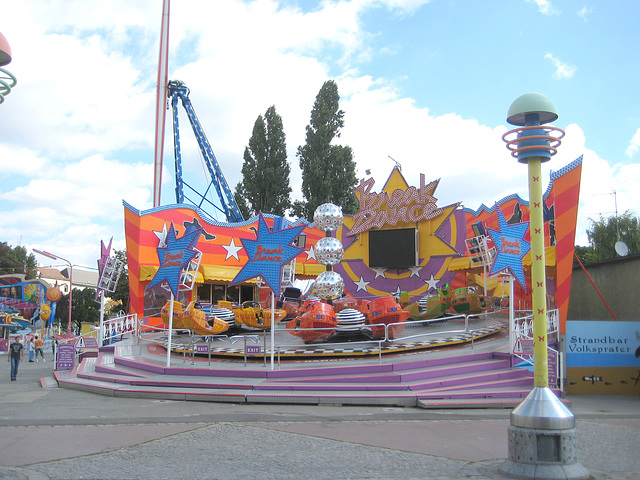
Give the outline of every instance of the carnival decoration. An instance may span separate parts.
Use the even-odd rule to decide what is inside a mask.
[[[198,256],[198,251],[194,248],[200,236],[202,230],[196,228],[186,232],[184,236],[178,238],[172,221],[163,247],[158,246],[157,252],[160,263],[160,267],[147,287],[149,289],[159,284],[166,283],[174,297],[177,297],[179,288],[184,280],[182,273],[185,268],[189,266],[191,260]],[[189,286],[193,289],[193,283]],[[190,285],[183,285],[187,287]]]
[[[341,275],[333,271],[326,271],[319,274],[315,281],[315,294],[320,298],[326,300],[332,300],[341,297],[344,290],[344,281]]]
[[[47,304],[43,304],[40,308],[40,312],[39,315],[43,322],[47,322],[51,316],[52,311],[51,307]]]
[[[179,290],[191,290],[195,284],[195,279],[201,258],[201,254],[195,247],[202,232],[201,228],[193,226],[188,227],[182,237],[178,238],[172,221],[166,238],[159,238],[159,243],[156,249],[160,266],[147,288],[151,290],[155,285],[166,284],[171,292],[168,315],[169,320],[167,344],[166,366],[170,367],[170,356],[172,339],[174,298],[178,295]]]
[[[9,94],[17,82],[16,77],[7,70],[2,68],[10,63],[12,59],[11,49],[5,36],[0,31],[0,104],[4,102],[4,97]]]
[[[327,270],[319,274],[316,279],[314,289],[317,296],[322,299],[330,301],[341,297],[344,291],[344,280],[341,275],[336,272],[332,271],[331,266],[337,264],[342,260],[344,252],[342,244],[338,239],[331,236],[331,232],[335,231],[342,226],[343,220],[342,208],[330,203],[326,203],[319,206],[314,213],[314,221],[317,228],[325,232],[325,237],[321,238],[316,244],[316,261],[326,266]]]
[[[530,243],[524,240],[524,236],[530,224],[523,222],[509,225],[505,219],[500,209],[496,208],[498,218],[499,230],[489,229],[489,233],[495,246],[496,254],[491,267],[489,275],[493,276],[501,272],[508,271],[518,282],[526,292],[526,284],[523,266],[523,260],[525,256],[531,248]]]
[[[117,286],[122,270],[124,266],[123,262],[116,258],[110,256],[110,252],[113,238],[111,238],[107,247],[105,247],[104,241],[101,241],[101,257],[98,261],[98,267],[99,279],[96,291],[96,297],[106,292],[114,292]]]
[[[114,292],[116,288],[122,271],[125,264],[118,259],[110,256],[110,252],[113,239],[112,236],[107,247],[101,240],[101,258],[97,261],[99,278],[95,295],[95,299],[100,298],[100,323],[99,332],[100,338],[104,342],[107,336],[105,327],[104,314],[105,292]]]
[[[262,279],[276,296],[280,296],[282,272],[284,266],[304,250],[296,247],[293,243],[297,235],[304,229],[304,225],[271,232],[261,212],[259,218],[259,223],[256,240],[242,238],[241,241],[249,259],[229,285],[234,285],[257,277]]]
[[[53,303],[58,302],[62,297],[62,293],[59,287],[55,286],[47,289],[45,294],[47,299],[48,300]]]
[[[331,237],[323,237],[316,243],[315,252],[316,261],[321,264],[326,265],[334,265],[340,262],[343,258],[344,250],[341,242],[337,238]]]
[[[323,231],[328,232],[335,231],[342,226],[343,218],[342,208],[331,203],[326,203],[318,206],[314,213],[314,222],[317,228]]]

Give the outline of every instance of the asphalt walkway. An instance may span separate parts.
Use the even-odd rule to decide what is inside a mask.
[[[0,479],[244,479],[504,479],[497,470],[507,456],[507,433],[510,410],[428,410],[409,408],[228,404],[107,397],[73,390],[41,387],[40,378],[52,376],[51,354],[48,363],[22,363],[17,382],[10,382],[7,362],[5,375],[0,377]],[[576,416],[579,461],[595,479],[638,479],[640,470],[640,397],[608,396],[571,396],[572,410]]]

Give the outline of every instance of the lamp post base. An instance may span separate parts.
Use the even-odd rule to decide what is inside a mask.
[[[511,424],[508,431],[508,449],[509,457],[499,468],[500,472],[513,478],[550,480],[565,479],[581,480],[589,478],[589,472],[577,461],[577,436],[574,416],[548,387],[535,387],[525,399],[511,414]]]

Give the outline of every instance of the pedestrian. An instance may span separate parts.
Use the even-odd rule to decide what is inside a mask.
[[[58,343],[57,339],[54,338],[51,343],[53,359],[52,361],[56,362],[56,348],[58,344]]]
[[[17,377],[20,360],[22,360],[24,355],[24,349],[23,345],[19,341],[19,336],[14,336],[14,342],[10,344],[9,349],[9,354],[7,357],[7,361],[11,363],[11,381],[16,381]]]
[[[34,361],[34,345],[32,337],[31,339],[30,337],[27,341],[29,356],[29,362],[33,363]]]
[[[34,343],[35,353],[35,358],[37,363],[38,361],[38,354],[43,360],[43,362],[46,362],[46,358],[45,360],[43,352],[44,343],[42,339],[40,339],[36,334]]]

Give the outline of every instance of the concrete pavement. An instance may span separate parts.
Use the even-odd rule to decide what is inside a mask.
[[[0,479],[247,479],[503,479],[497,470],[507,456],[507,431],[510,410],[426,410],[410,408],[308,406],[300,405],[242,405],[108,397],[59,388],[42,388],[40,378],[52,376],[53,364],[22,362],[18,381],[10,383],[8,363],[6,375],[0,376]],[[572,408],[577,420],[579,461],[595,479],[636,479],[640,470],[640,458],[637,454],[640,436],[640,397],[571,396]]]

